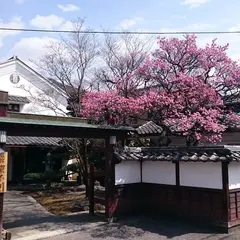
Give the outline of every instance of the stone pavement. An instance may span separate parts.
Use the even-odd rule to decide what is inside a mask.
[[[52,215],[48,212],[38,203],[32,198],[26,195],[21,194],[21,192],[13,191],[5,193],[4,204],[3,225],[5,229],[12,233],[12,240],[30,240],[41,239],[79,230],[81,230],[81,227],[87,224],[89,228],[92,224],[97,225],[102,223],[98,219],[92,218],[86,213],[75,214],[61,217]]]
[[[85,213],[76,214],[60,217],[54,216],[46,211],[44,208],[31,198],[18,192],[9,192],[5,194],[4,211],[4,227],[12,233],[12,240],[35,240],[40,239],[63,240],[67,239],[76,240],[86,240],[105,239],[118,240],[127,239],[152,240],[156,239],[163,240],[169,239],[178,240],[240,240],[240,231],[228,235],[216,233],[209,229],[194,227],[184,223],[167,219],[157,220],[145,217],[131,217],[115,223],[108,224],[98,217],[92,217]]]

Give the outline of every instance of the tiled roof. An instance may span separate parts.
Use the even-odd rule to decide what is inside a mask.
[[[61,138],[47,137],[35,137],[17,136],[7,136],[7,140],[6,144],[9,146],[30,146],[28,145],[35,146],[57,146],[61,145],[59,143],[61,140]]]
[[[139,160],[147,161],[145,160],[152,161],[175,161],[198,162],[207,162],[236,161],[240,162],[240,146],[218,146],[202,147],[172,147],[150,148],[127,148],[123,150],[115,149],[115,157],[117,161],[141,161]]]
[[[8,95],[8,99],[9,103],[13,102],[20,103],[30,103],[29,99],[26,97],[17,96],[13,95]]]
[[[136,130],[139,136],[140,135],[159,135],[163,132],[163,128],[160,126],[151,121],[150,121],[146,123],[137,128]]]

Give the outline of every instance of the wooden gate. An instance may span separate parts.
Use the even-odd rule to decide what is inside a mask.
[[[94,164],[90,164],[90,169],[89,188],[89,213],[92,215],[101,215],[105,214],[105,206],[106,202],[105,195],[105,187],[100,186],[96,186],[96,184],[95,183],[98,178],[106,176],[104,170],[95,170]]]

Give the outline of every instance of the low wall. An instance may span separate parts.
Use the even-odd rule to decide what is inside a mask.
[[[206,189],[187,187],[179,187],[168,185],[145,183],[141,183],[137,184],[132,184],[121,186],[116,186],[118,193],[118,207],[116,213],[117,216],[139,213],[139,214],[163,216],[161,215],[188,217],[194,218],[220,226],[223,226],[226,218],[226,215],[223,209],[223,194],[222,190]]]
[[[170,185],[177,185],[177,175],[179,178],[179,183],[181,186],[192,187],[206,188],[215,189],[223,189],[222,173],[222,169],[221,162],[183,162],[179,163],[179,169],[176,168],[176,164],[171,162],[151,161],[146,161],[141,164],[139,161],[125,161],[115,165],[115,185],[129,184],[136,183],[148,183]],[[240,177],[238,177],[240,173],[240,163],[236,168],[235,164],[228,170],[233,173],[229,173],[231,186],[235,184],[240,187],[240,181],[237,181]],[[232,182],[231,180],[232,175]]]
[[[230,195],[229,204],[230,212],[229,210],[230,223],[230,227],[232,226],[239,225],[240,223],[240,189],[232,189],[234,190],[230,190],[229,196]]]
[[[125,161],[115,166],[115,188],[118,199],[118,203],[116,212],[116,216],[131,214],[148,214],[160,216],[165,215],[196,219],[219,226],[228,227],[228,215],[225,205],[226,201],[225,194],[223,190],[222,167],[220,162],[208,162],[204,163],[200,162],[180,162],[179,167],[173,162],[148,161],[141,163],[137,161],[135,162]]]

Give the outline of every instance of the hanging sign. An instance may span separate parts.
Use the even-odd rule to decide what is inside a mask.
[[[6,192],[7,190],[7,165],[8,153],[6,152],[2,153],[0,153],[0,192]]]

